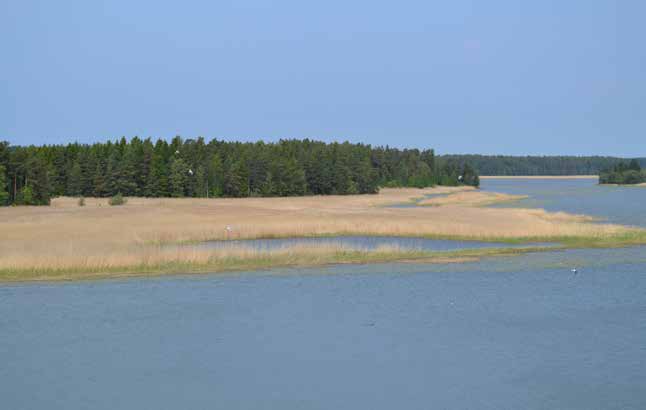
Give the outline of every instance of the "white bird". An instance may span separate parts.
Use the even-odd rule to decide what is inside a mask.
[[[571,271],[574,275],[575,274],[577,273],[577,269],[576,268],[572,268]]]
[[[176,155],[180,153],[177,149],[175,152]]]
[[[193,173],[192,169],[189,169],[188,171],[189,175],[193,175]]]

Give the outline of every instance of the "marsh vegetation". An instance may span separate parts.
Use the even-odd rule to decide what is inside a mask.
[[[567,246],[613,246],[646,242],[645,230],[612,224],[599,223],[587,216],[533,209],[483,207],[481,203],[508,197],[463,187],[384,189],[376,195],[310,196],[286,198],[230,198],[226,199],[172,198],[129,198],[125,206],[109,207],[107,198],[85,198],[85,207],[78,207],[76,198],[56,198],[50,207],[15,207],[0,209],[0,276],[6,280],[49,278],[91,277],[97,274],[185,272],[293,265],[311,265],[340,262],[363,262],[438,257],[429,253],[393,247],[375,250],[357,249],[337,246],[284,249],[262,252],[246,249],[199,249],[188,246],[171,247],[213,240],[357,235],[376,236],[397,236],[488,241],[504,243],[540,242],[557,242]],[[441,206],[398,208],[387,206],[438,193],[444,193]],[[487,249],[471,257],[494,254],[496,250]],[[466,256],[462,254],[444,254],[444,258]]]

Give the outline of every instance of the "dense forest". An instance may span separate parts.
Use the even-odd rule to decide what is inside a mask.
[[[643,170],[639,162],[633,159],[629,163],[625,162],[620,163],[611,168],[602,171],[599,175],[599,184],[633,184],[646,183],[646,170]]]
[[[257,142],[253,143],[227,142],[214,139],[207,143],[203,138],[187,139],[176,137],[169,142],[161,139],[156,141],[134,137],[129,141],[124,139],[89,145],[79,144],[22,147],[0,142],[0,204],[32,205],[49,204],[51,197],[60,196],[110,197],[115,195],[157,197],[227,197],[282,196],[377,193],[380,186],[397,187],[404,186],[423,187],[435,185],[479,185],[479,177],[468,164],[436,159],[434,150],[400,149],[348,143],[326,143],[309,140],[282,140],[276,143]]]
[[[443,155],[441,159],[459,164],[469,163],[479,175],[596,175],[605,169],[609,169],[626,161],[626,159],[614,157],[600,156],[500,156],[475,155]],[[646,167],[646,158],[638,158],[637,161],[642,167]]]

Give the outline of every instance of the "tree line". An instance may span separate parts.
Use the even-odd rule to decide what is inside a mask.
[[[0,142],[0,205],[34,205],[49,204],[51,197],[60,196],[110,197],[115,195],[155,197],[229,197],[369,194],[378,192],[379,187],[419,187],[466,184],[479,186],[478,174],[469,164],[437,159],[433,150],[403,149],[356,144],[289,139],[273,143],[258,142],[252,143],[230,142],[214,139],[208,142],[201,138],[185,140],[178,136],[169,141],[134,138],[129,140],[125,138],[105,143],[32,146],[11,146],[6,142]]]
[[[596,175],[605,169],[609,169],[627,160],[623,158],[604,156],[508,156],[498,155],[494,156],[484,155],[443,155],[442,159],[460,164],[469,163],[481,175]],[[641,166],[646,167],[646,158],[637,158],[636,160]]]
[[[646,183],[646,170],[643,170],[640,164],[637,160],[634,159],[629,162],[622,162],[614,166],[614,167],[603,170],[599,175],[599,184],[633,184]]]

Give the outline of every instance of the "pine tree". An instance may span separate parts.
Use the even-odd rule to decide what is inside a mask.
[[[53,158],[51,166],[50,181],[52,185],[52,191],[54,195],[61,196],[66,194],[67,189],[67,184],[66,177],[68,169],[66,166],[65,150],[61,148],[57,148],[53,154]]]
[[[4,206],[8,204],[9,198],[9,194],[7,188],[7,186],[6,169],[4,165],[0,164],[0,206]]]
[[[30,194],[29,204],[36,205],[50,205],[50,197],[51,187],[49,183],[47,162],[41,157],[43,156],[37,154],[37,155],[30,158],[26,165],[26,181],[25,186],[30,192],[23,192],[23,201],[28,200],[27,195]]]

